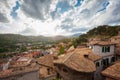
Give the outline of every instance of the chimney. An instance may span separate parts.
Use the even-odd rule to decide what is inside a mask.
[[[120,35],[120,31],[119,30],[118,35]]]
[[[88,54],[84,54],[84,57],[87,58],[90,56]]]

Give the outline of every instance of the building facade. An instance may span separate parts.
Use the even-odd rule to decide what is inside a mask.
[[[0,80],[39,80],[38,70],[33,70],[35,71],[25,72],[27,73],[23,73],[17,74],[19,73],[7,75],[0,77]]]
[[[103,41],[98,41],[100,42],[94,42],[96,43],[89,44],[89,48],[91,48],[94,54],[96,54],[102,57],[101,58],[101,59],[97,61],[95,61],[96,67],[96,72],[94,74],[94,80],[103,80],[103,76],[101,75],[101,71],[108,67],[109,66],[114,62],[115,62],[116,58],[115,53],[115,43]]]
[[[58,57],[58,59],[54,61],[55,68],[57,72],[57,77],[61,79],[62,80],[75,80],[73,79],[78,80],[93,80],[94,78],[94,72],[96,71],[96,67],[94,63],[94,60],[96,60],[100,59],[100,57],[92,53],[90,49],[86,48],[78,48],[80,49],[76,49],[72,52],[67,53]]]

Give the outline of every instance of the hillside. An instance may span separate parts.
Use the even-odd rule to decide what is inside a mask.
[[[86,35],[89,37],[92,37],[100,35],[103,36],[109,36],[109,37],[117,35],[120,30],[120,26],[114,26],[102,25],[104,26],[99,26],[93,29],[88,31]]]
[[[75,46],[77,46],[77,44],[82,44],[80,43],[89,42],[87,41],[91,38],[95,38],[96,37],[102,39],[100,40],[105,40],[106,38],[110,38],[110,37],[118,35],[118,34],[120,31],[120,25],[116,26],[112,26],[104,25],[103,26],[99,26],[90,30],[85,34],[80,35],[78,38],[76,38],[74,42]]]
[[[67,37],[61,36],[50,37],[38,36],[25,36],[17,34],[0,34],[0,43],[12,43],[25,42],[41,42],[39,41],[43,42],[54,41],[66,38]]]
[[[58,40],[64,39],[68,37],[60,36],[51,37],[37,36],[25,36],[17,34],[0,34],[0,52],[4,52],[13,51],[18,48],[21,47],[16,45],[16,44],[21,43],[26,45],[27,43],[36,44],[42,43],[43,44],[52,43],[57,41]]]

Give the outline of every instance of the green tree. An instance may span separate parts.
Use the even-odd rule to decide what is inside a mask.
[[[58,55],[60,55],[64,53],[65,51],[64,47],[62,46],[60,46],[59,53]]]
[[[7,58],[7,55],[5,54],[0,54],[0,58]]]
[[[78,39],[74,39],[76,40],[73,40],[73,46],[76,48],[77,47],[79,42]]]
[[[24,46],[22,46],[20,50],[20,52],[28,51],[26,50],[28,49]]]

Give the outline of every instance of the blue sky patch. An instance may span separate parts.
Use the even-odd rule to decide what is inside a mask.
[[[73,8],[74,7],[70,6],[71,5],[67,2],[69,1],[60,1],[56,4],[56,8],[55,11],[51,12],[51,15],[54,20],[54,18],[57,14],[58,16],[60,15],[56,12],[59,10],[60,14],[62,14]]]
[[[84,0],[77,0],[77,4],[75,4],[75,7],[77,7],[81,5]]]
[[[110,2],[106,2],[103,4],[103,8],[97,11],[98,12],[100,12],[106,10],[107,6],[111,3]]]
[[[58,2],[56,6],[56,11],[59,7],[61,9],[60,12],[63,13],[69,10],[71,7],[67,1],[61,1],[59,2]]]
[[[16,1],[16,5],[13,7],[11,13],[10,14],[15,20],[17,17],[17,12],[15,12],[19,9],[20,5],[19,1]]]

